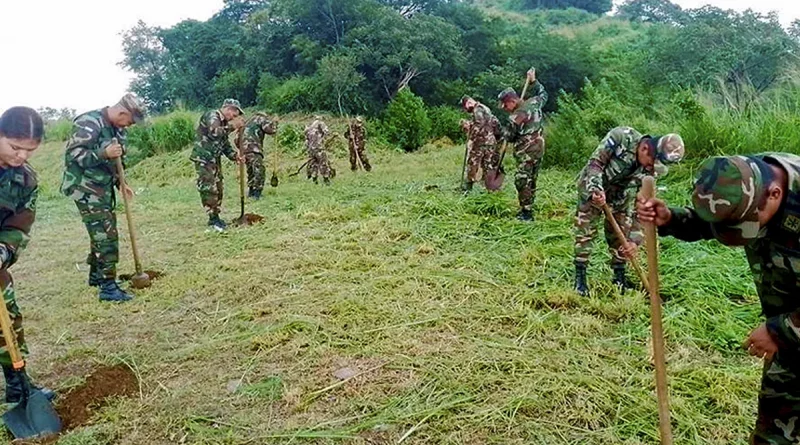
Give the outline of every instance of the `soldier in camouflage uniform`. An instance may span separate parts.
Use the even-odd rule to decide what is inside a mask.
[[[325,146],[325,140],[329,133],[329,129],[319,116],[315,116],[315,120],[305,129],[305,139],[308,156],[307,173],[307,177],[317,183],[318,181],[318,176],[322,176],[324,184],[330,185],[330,181],[332,170]]]
[[[348,142],[349,154],[349,158],[352,172],[358,170],[358,165],[357,161],[360,160],[365,171],[370,172],[371,170],[371,166],[367,157],[365,145],[366,129],[365,129],[363,120],[359,115],[354,121],[350,123],[345,131],[345,137]]]
[[[758,402],[758,416],[750,443],[757,445],[787,445],[800,443],[800,304],[800,177],[800,156],[780,153],[768,153],[752,156],[713,157],[705,161],[698,172],[692,197],[693,207],[669,207],[661,200],[640,198],[637,203],[637,213],[642,221],[655,223],[661,236],[671,236],[686,241],[713,239],[730,246],[743,246],[755,283],[766,320],[752,332],[743,345],[750,354],[765,360]]]
[[[528,80],[531,84],[532,94],[529,99],[523,101],[510,87],[499,94],[498,99],[505,110],[510,113],[509,119],[510,123],[506,138],[510,142],[514,143],[514,155],[518,165],[515,177],[515,185],[518,192],[518,197],[520,208],[517,218],[523,221],[533,221],[532,211],[536,192],[536,186],[538,175],[545,149],[545,141],[543,135],[543,129],[542,108],[548,100],[548,95],[542,84],[536,80],[535,70],[531,69],[527,74]]]
[[[625,267],[626,257],[634,254],[635,247],[641,244],[643,238],[638,223],[633,220],[631,212],[636,190],[640,187],[642,178],[646,175],[655,175],[657,170],[667,173],[664,165],[680,161],[684,154],[684,145],[680,135],[674,134],[658,137],[645,136],[630,127],[619,127],[610,131],[597,147],[580,174],[577,186],[579,198],[575,224],[576,241],[574,262],[576,267],[575,290],[585,297],[589,291],[586,276],[586,272],[598,223],[604,221],[605,237],[612,255],[613,283],[624,290],[633,286],[626,278]],[[627,246],[622,245],[616,236],[612,226],[606,221],[602,207],[606,203],[611,207],[614,217],[622,230],[631,241]]]
[[[143,120],[145,113],[143,103],[132,94],[126,94],[117,105],[85,113],[75,118],[71,135],[66,144],[65,157],[65,167],[61,187],[62,193],[74,200],[90,238],[90,252],[87,259],[90,268],[88,284],[99,288],[100,301],[126,301],[132,299],[131,295],[121,290],[116,280],[116,268],[119,258],[115,187],[120,187],[115,165],[116,158],[124,157],[125,128]],[[121,192],[133,197],[132,189],[125,187]]]
[[[501,134],[501,128],[498,120],[488,107],[468,96],[464,96],[461,101],[463,109],[472,115],[472,120],[462,120],[462,127],[468,134],[468,147],[466,181],[463,187],[465,193],[469,193],[472,189],[474,183],[483,179],[487,182],[497,174],[499,166],[499,153],[497,149],[497,140]]]
[[[0,285],[2,289],[4,301],[12,320],[12,324],[18,344],[23,353],[27,354],[28,350],[25,340],[22,315],[16,300],[14,284],[9,268],[16,263],[29,240],[30,231],[35,219],[38,185],[36,173],[26,161],[40,145],[44,131],[44,125],[41,118],[34,110],[24,107],[13,107],[0,116]],[[0,362],[6,382],[5,397],[6,403],[18,403],[22,399],[27,379],[24,368],[19,371],[15,370],[4,340],[0,335]],[[54,393],[47,389],[41,389],[50,400],[54,397]]]
[[[277,131],[277,123],[264,113],[257,113],[248,119],[240,131],[240,136],[238,143],[241,153],[244,158],[247,169],[248,185],[249,190],[248,196],[255,199],[260,199],[265,183],[265,172],[264,162],[263,143],[265,135],[274,135]]]
[[[232,99],[225,99],[221,109],[208,111],[201,116],[197,130],[197,139],[194,145],[190,159],[194,162],[197,175],[197,188],[203,205],[209,218],[208,224],[211,228],[220,232],[224,231],[227,225],[219,217],[223,195],[223,178],[221,168],[221,154],[236,162],[243,162],[243,158],[235,151],[229,140],[229,135],[243,126],[244,122],[241,116],[243,112],[239,101]]]

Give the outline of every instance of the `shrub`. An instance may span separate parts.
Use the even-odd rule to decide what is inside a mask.
[[[260,90],[258,95],[260,103],[269,110],[276,113],[288,113],[296,111],[313,111],[316,109],[315,100],[317,90],[316,83],[313,78],[297,76],[286,80],[282,83],[276,85],[274,79],[265,78],[259,83],[262,89]]]
[[[301,125],[294,123],[288,123],[284,124],[280,124],[275,139],[277,145],[286,151],[291,152],[301,152],[303,148],[304,138],[304,129]]]
[[[382,126],[383,133],[389,142],[396,144],[405,151],[414,151],[423,145],[428,139],[431,128],[431,122],[422,99],[417,96],[407,88],[403,88],[388,105],[385,111]]]
[[[428,114],[431,121],[431,128],[430,137],[433,139],[439,139],[445,137],[449,138],[452,142],[461,142],[465,140],[466,136],[459,124],[460,120],[467,117],[463,112],[456,108],[447,106],[439,106],[428,109]]]
[[[140,160],[144,158],[160,154],[181,151],[193,143],[195,139],[196,115],[183,111],[177,111],[164,116],[153,118],[148,125],[137,125],[130,128],[128,132],[127,144],[136,150],[136,158]]]
[[[45,129],[45,141],[66,141],[71,135],[73,123],[69,120],[62,119],[62,120],[47,122]]]

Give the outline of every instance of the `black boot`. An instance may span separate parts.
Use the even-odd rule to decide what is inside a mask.
[[[5,380],[6,381],[5,398],[6,403],[19,403],[21,400],[24,393],[26,381],[31,382],[24,369],[19,371],[14,370],[12,366],[4,365],[2,367]],[[48,399],[52,401],[55,397],[55,392],[47,388],[42,388],[32,384],[30,384],[31,388],[40,391]]]
[[[258,189],[251,189],[249,193],[249,197],[255,200],[257,200],[261,199],[262,195],[262,190]]]
[[[518,220],[528,222],[532,222],[534,218],[531,210],[523,209],[521,209],[518,213],[516,217]]]
[[[462,190],[465,196],[466,195],[467,195],[472,191],[474,183],[469,181],[466,181],[463,185]]]
[[[366,163],[363,163],[364,170],[367,172],[371,172],[372,170],[371,164],[364,162]]]
[[[575,267],[576,267],[575,282],[574,288],[577,293],[586,298],[589,294],[589,290],[586,273],[587,273],[587,264],[576,264]]]
[[[330,186],[331,184],[331,182],[330,178],[326,177],[323,177],[323,184],[327,186]]]
[[[219,215],[210,215],[209,218],[208,224],[211,228],[220,232],[224,232],[227,226],[225,222],[220,219]]]
[[[612,267],[613,273],[612,284],[616,286],[621,292],[625,292],[626,290],[635,289],[635,284],[628,279],[626,275],[626,264],[613,264]]]
[[[123,302],[132,300],[133,296],[122,290],[114,279],[103,279],[100,285],[99,296],[100,301],[117,302]]]
[[[90,265],[90,269],[88,279],[88,283],[90,287],[98,287],[103,277],[99,272],[97,266],[96,259],[94,254],[90,253],[87,259],[87,263]]]

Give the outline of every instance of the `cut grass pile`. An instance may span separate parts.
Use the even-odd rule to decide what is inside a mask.
[[[194,173],[186,152],[147,158],[128,172],[137,196],[134,203],[144,267],[167,272],[149,289],[137,292],[136,301],[122,305],[99,304],[94,290],[86,287],[88,241],[73,204],[58,194],[63,143],[47,144],[33,160],[41,175],[42,193],[32,243],[14,270],[31,349],[30,371],[37,381],[63,391],[78,385],[94,364],[130,363],[140,375],[141,395],[117,400],[98,411],[91,425],[64,435],[59,444],[260,444],[264,443],[375,444],[656,444],[657,414],[649,352],[649,311],[643,294],[612,292],[604,242],[598,239],[590,273],[593,297],[581,298],[572,292],[572,221],[575,203],[575,172],[546,171],[541,174],[534,225],[516,222],[514,185],[507,182],[503,194],[462,197],[456,191],[462,148],[428,148],[416,154],[372,153],[374,173],[350,174],[345,157],[337,158],[338,175],[332,187],[316,186],[300,177],[287,177],[303,160],[283,157],[280,186],[246,208],[266,218],[259,226],[233,229],[222,235],[206,232],[205,217],[194,187]],[[687,244],[663,240],[662,283],[669,300],[664,311],[676,444],[744,444],[754,420],[760,364],[743,353],[739,344],[758,322],[759,309],[743,253],[711,243]],[[239,216],[235,170],[226,160],[225,220]],[[678,201],[688,192],[688,175],[677,170],[663,195]],[[120,212],[123,273],[133,271],[125,224]]]

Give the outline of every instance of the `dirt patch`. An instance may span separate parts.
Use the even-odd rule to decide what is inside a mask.
[[[151,270],[144,270],[143,273],[147,274],[151,280],[159,279],[165,275],[165,273],[159,271]],[[119,275],[119,279],[123,281],[130,281],[135,274],[123,274]]]
[[[242,218],[238,218],[232,223],[239,226],[244,225],[254,225],[259,223],[265,218],[259,215],[250,213],[246,213]]]
[[[127,397],[136,394],[139,390],[139,382],[133,371],[127,365],[122,364],[114,366],[99,368],[90,375],[83,384],[72,389],[67,393],[57,399],[55,408],[62,421],[63,428],[65,432],[87,424],[96,410],[104,406],[109,398],[116,397]]]

